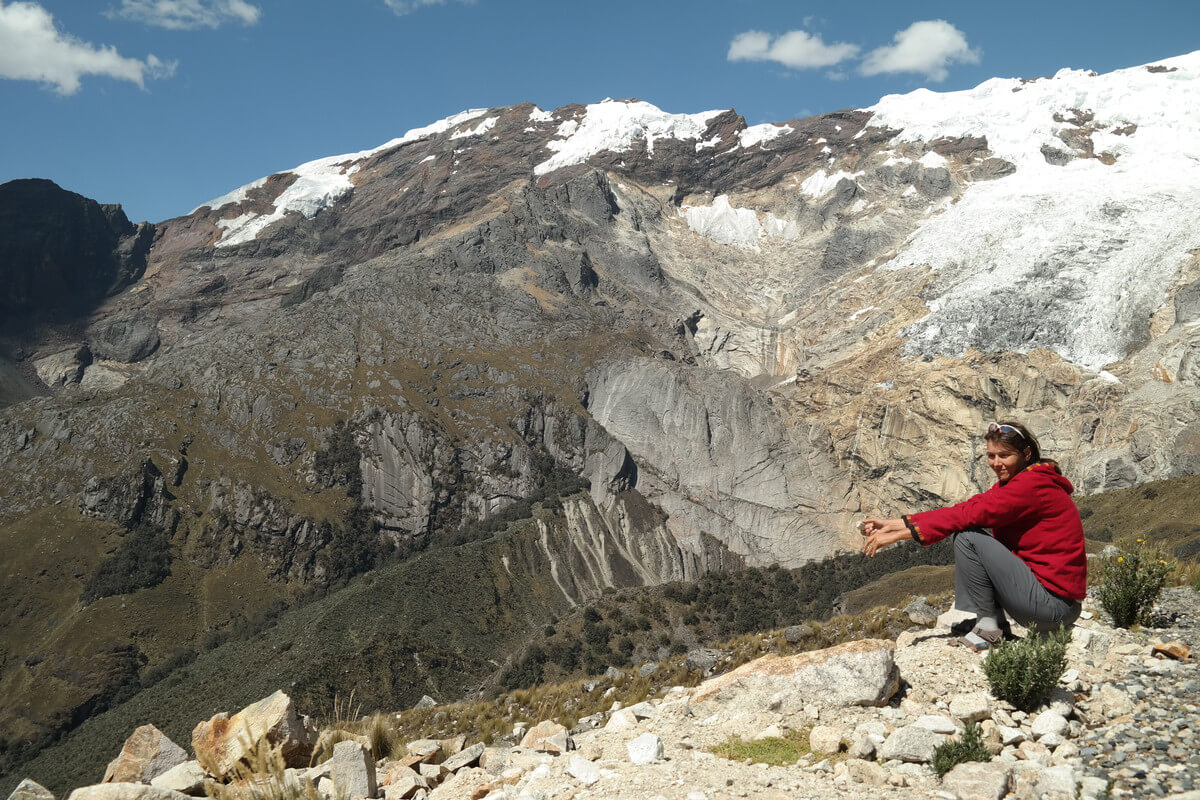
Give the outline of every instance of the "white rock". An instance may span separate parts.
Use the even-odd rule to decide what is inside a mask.
[[[754,740],[760,740],[768,738],[783,738],[784,734],[782,730],[778,725],[772,724],[754,736]]]
[[[973,692],[957,695],[952,698],[949,704],[949,711],[951,715],[964,723],[981,721],[991,716],[991,703],[990,698],[985,692]]]
[[[621,709],[612,714],[604,726],[605,730],[616,731],[631,729],[637,726],[637,718],[629,709]]]
[[[815,753],[827,755],[840,752],[843,734],[840,729],[830,726],[819,725],[814,727],[810,734],[810,748]]]
[[[1052,733],[1062,736],[1069,728],[1069,721],[1060,714],[1053,711],[1044,711],[1031,723],[1030,732],[1036,739]]]
[[[880,749],[879,757],[884,760],[896,759],[907,762],[927,763],[932,760],[935,748],[944,742],[944,737],[925,728],[910,725],[896,730],[887,738]]]
[[[1038,737],[1037,742],[1053,750],[1061,746],[1067,741],[1063,735],[1054,732],[1050,732]]]
[[[1025,734],[1019,728],[1002,725],[999,725],[997,729],[1000,737],[1000,741],[1002,745],[1006,746],[1016,745],[1026,740]]]
[[[596,783],[601,777],[600,769],[598,765],[578,755],[572,755],[569,760],[567,766],[567,773],[587,786]]]
[[[1035,790],[1039,796],[1047,794],[1072,800],[1076,800],[1078,777],[1072,767],[1068,765],[1061,765],[1043,769],[1038,775],[1035,786]]]
[[[626,746],[630,762],[639,765],[649,764],[661,759],[664,751],[663,744],[657,735],[650,733],[645,733],[627,744]]]
[[[938,733],[947,735],[955,733],[957,729],[955,722],[951,719],[945,716],[937,715],[922,715],[912,725]]]
[[[634,716],[636,720],[640,720],[650,718],[656,716],[657,712],[654,706],[648,702],[641,702],[628,707],[625,710]]]

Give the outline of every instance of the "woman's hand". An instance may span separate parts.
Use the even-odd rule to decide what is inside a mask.
[[[866,539],[862,551],[867,557],[873,557],[879,549],[912,537],[903,519],[895,518],[893,519],[867,519],[860,523],[860,531]]]

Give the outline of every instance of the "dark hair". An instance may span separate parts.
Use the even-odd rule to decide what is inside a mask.
[[[1030,451],[1031,457],[1030,463],[1036,463],[1043,460],[1038,441],[1025,425],[1014,421],[999,421],[985,436],[985,440],[995,442],[1009,446],[1018,452],[1023,452],[1027,447]]]

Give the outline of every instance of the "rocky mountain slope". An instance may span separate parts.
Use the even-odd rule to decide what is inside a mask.
[[[651,584],[739,564],[798,566],[846,546],[856,514],[959,499],[990,480],[976,457],[987,420],[1010,415],[1027,419],[1085,492],[1200,472],[1195,160],[1200,54],[1102,75],[1066,70],[1046,79],[990,81],[968,92],[887,97],[874,107],[751,127],[733,111],[673,115],[632,99],[544,111],[529,104],[462,113],[365,152],[321,159],[254,182],[183,217],[131,230],[115,212],[88,210],[99,260],[67,321],[37,316],[3,340],[6,407],[0,410],[0,539],[16,557],[0,581],[4,695],[24,699],[7,710],[5,748],[88,715],[128,671],[164,662],[173,649],[260,610],[442,540],[482,535],[473,524],[574,475],[588,486],[536,540],[551,579],[544,610],[596,596],[604,587]],[[166,572],[134,569],[143,545],[170,561]],[[15,260],[20,285],[32,284],[35,262]]]
[[[96,783],[70,793],[73,799],[185,800],[188,796],[236,797],[248,780],[262,797],[473,798],[488,800],[604,797],[703,800],[730,797],[943,797],[949,800],[1089,800],[1093,798],[1158,796],[1192,800],[1200,762],[1194,754],[1195,709],[1200,693],[1190,652],[1198,643],[1196,590],[1169,589],[1158,605],[1155,626],[1135,632],[1113,628],[1089,600],[1062,657],[1060,680],[1044,700],[1018,708],[993,694],[982,655],[956,646],[949,626],[964,615],[952,610],[941,615],[920,597],[908,613],[924,622],[891,639],[864,639],[818,650],[768,655],[717,675],[688,656],[687,669],[713,676],[695,686],[665,686],[636,703],[628,692],[637,683],[618,671],[573,686],[575,705],[608,708],[566,722],[540,718],[532,700],[509,697],[504,733],[485,743],[453,731],[468,709],[432,706],[421,739],[400,733],[404,715],[376,715],[370,722],[342,721],[320,732],[284,692],[276,692],[230,716],[227,711],[197,723],[185,741],[195,758],[152,725],[138,727],[102,773],[100,760],[89,771]],[[974,726],[982,749],[969,760],[939,766],[941,748]],[[27,779],[9,800],[51,800],[54,795]],[[277,749],[277,762],[253,755],[256,741]],[[663,668],[655,662],[637,670],[643,683]]]

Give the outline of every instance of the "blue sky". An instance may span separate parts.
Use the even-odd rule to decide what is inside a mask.
[[[0,0],[0,181],[39,176],[102,202],[122,203],[131,219],[159,221],[177,215],[249,181],[315,158],[366,149],[461,110],[531,101],[545,108],[635,96],[678,114],[733,107],[752,124],[873,104],[881,95],[926,87],[941,91],[969,88],[990,77],[1037,77],[1068,67],[1108,71],[1200,49],[1200,2],[1187,1],[1059,3],[864,2],[841,4],[771,0],[610,0],[604,3],[529,0]]]

